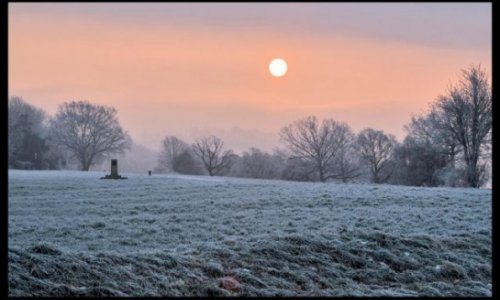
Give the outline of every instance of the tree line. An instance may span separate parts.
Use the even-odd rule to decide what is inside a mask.
[[[8,112],[8,162],[10,168],[21,169],[59,169],[76,164],[80,170],[88,171],[90,167],[103,161],[107,155],[123,153],[130,148],[132,141],[127,132],[123,130],[118,121],[116,108],[92,104],[87,101],[74,101],[63,103],[59,108],[55,116],[49,119],[44,111],[29,104],[19,97],[13,97],[9,99]]]
[[[454,186],[477,187],[484,185],[488,178],[488,160],[491,156],[492,97],[491,88],[484,71],[479,65],[463,69],[458,83],[449,87],[447,93],[438,97],[424,114],[412,117],[409,123],[405,125],[407,135],[400,144],[393,135],[369,127],[355,134],[347,123],[332,119],[319,120],[312,116],[297,120],[283,127],[278,135],[285,148],[269,153],[253,147],[239,156],[224,146],[224,142],[216,136],[201,137],[190,144],[174,136],[166,136],[163,140],[155,172],[173,172],[185,174],[308,181],[370,181],[374,183],[384,183],[419,186]],[[118,122],[116,110],[111,107],[95,105],[85,101],[75,101],[62,104],[54,117],[48,119],[44,111],[14,97],[9,100],[9,129],[8,133],[9,163],[10,168],[33,169],[58,169],[67,165],[68,161],[77,162],[80,170],[88,170],[92,165],[100,163],[107,155],[121,153],[130,148],[131,138]]]

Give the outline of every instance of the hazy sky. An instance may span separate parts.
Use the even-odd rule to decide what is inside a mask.
[[[27,102],[43,108],[52,116],[62,102],[73,100],[84,100],[117,108],[120,122],[137,142],[157,151],[164,135],[175,135],[189,142],[202,135],[215,134],[224,139],[227,146],[239,152],[253,145],[268,151],[280,145],[278,134],[280,128],[297,119],[311,115],[347,122],[355,132],[370,127],[392,133],[400,140],[405,136],[403,125],[409,121],[412,114],[420,113],[457,78],[460,69],[479,62],[489,73],[491,69],[491,3],[231,3],[9,3],[9,96],[22,96]],[[287,60],[289,71],[284,77],[276,78],[269,75],[268,64],[275,56]]]

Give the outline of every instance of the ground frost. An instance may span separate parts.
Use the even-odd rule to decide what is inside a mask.
[[[100,172],[9,171],[9,296],[491,296],[491,190],[476,189],[424,188],[377,185],[302,183],[217,177],[125,174],[130,179],[117,181],[99,180]]]

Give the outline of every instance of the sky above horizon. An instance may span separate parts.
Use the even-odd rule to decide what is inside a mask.
[[[491,75],[492,37],[492,20],[491,3],[9,3],[9,96],[17,96],[53,115],[61,103],[72,100],[84,100],[117,108],[120,122],[136,142],[157,151],[165,135],[175,135],[189,143],[203,135],[213,134],[223,138],[227,147],[240,153],[252,146],[269,151],[281,145],[278,134],[279,129],[297,119],[310,115],[347,122],[356,133],[368,126],[395,135],[400,142],[406,134],[403,128],[413,115],[424,112],[432,101],[457,80],[460,70],[474,64],[481,64]],[[289,68],[285,76],[277,78],[268,73],[268,63],[277,56],[286,60]]]

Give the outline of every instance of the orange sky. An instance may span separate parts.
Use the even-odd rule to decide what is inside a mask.
[[[29,9],[30,3],[9,3],[9,96],[22,96],[27,102],[43,108],[50,114],[54,114],[58,105],[65,101],[83,99],[117,108],[120,122],[136,142],[157,150],[164,135],[176,135],[189,142],[200,135],[215,134],[223,138],[228,147],[240,152],[253,145],[268,151],[280,145],[278,135],[280,128],[296,119],[311,115],[347,122],[355,132],[369,126],[391,133],[401,140],[405,134],[403,127],[414,113],[422,112],[435,97],[446,91],[447,85],[456,79],[460,69],[477,62],[491,71],[491,46],[463,47],[432,44],[343,32],[273,30],[272,22],[259,26],[231,26],[231,21],[221,26],[214,26],[202,19],[195,22],[141,22],[136,19],[95,16],[82,13]],[[274,78],[268,73],[268,64],[273,57],[285,58],[290,69],[284,77]]]

